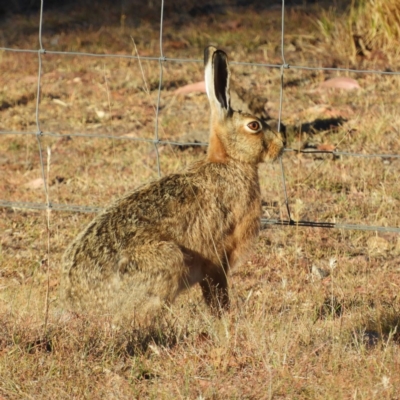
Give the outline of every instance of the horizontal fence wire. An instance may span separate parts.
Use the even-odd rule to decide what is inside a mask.
[[[277,219],[273,219],[261,218],[261,228],[266,229],[270,226],[274,225],[281,226],[292,226],[318,228],[337,229],[350,230],[373,231],[400,233],[400,228],[394,227],[374,226],[354,224],[308,221],[298,220],[300,221]],[[0,208],[9,208],[15,210],[53,210],[59,212],[95,213],[99,213],[105,210],[107,208],[100,207],[65,204],[51,203],[47,204],[43,203],[25,202],[19,202],[0,200]]]
[[[39,41],[39,49],[21,49],[9,47],[0,47],[0,52],[36,53],[38,57],[38,71],[37,92],[35,112],[36,131],[15,131],[1,130],[0,135],[34,135],[37,139],[41,173],[44,183],[43,187],[46,199],[46,203],[40,203],[0,200],[0,207],[4,208],[32,210],[51,210],[61,212],[99,213],[105,208],[99,207],[51,203],[48,199],[48,189],[45,172],[42,142],[42,136],[57,137],[79,137],[137,141],[154,144],[157,158],[157,167],[158,175],[161,176],[159,146],[165,145],[178,146],[208,146],[207,142],[183,142],[159,139],[159,118],[161,95],[163,80],[163,65],[167,63],[203,63],[201,59],[172,58],[164,55],[163,48],[164,0],[161,0],[159,48],[160,52],[159,56],[146,56],[68,51],[45,50],[42,43],[43,11],[44,0],[41,0],[38,31]],[[153,61],[159,63],[159,81],[156,107],[154,138],[140,138],[102,134],[90,134],[77,132],[65,134],[54,132],[42,132],[40,126],[40,103],[41,91],[42,59],[47,55],[59,55],[85,57],[131,59]],[[284,90],[284,78],[285,70],[292,69],[370,74],[391,75],[400,75],[400,71],[394,71],[332,67],[319,67],[296,65],[291,65],[286,62],[284,42],[285,34],[285,0],[282,0],[281,47],[281,63],[277,64],[231,61],[230,64],[234,65],[273,68],[280,69],[281,76],[278,124],[278,131],[281,127]],[[319,222],[315,221],[294,221],[291,217],[284,170],[284,164],[281,157],[281,172],[283,188],[288,215],[288,219],[271,219],[261,218],[261,225],[263,229],[271,225],[353,230],[400,233],[400,227],[361,225],[346,223]],[[286,148],[285,153],[324,154],[334,156],[391,159],[400,159],[400,154],[380,154],[356,153],[334,150],[294,149]]]
[[[63,138],[67,137],[71,138],[75,137],[108,139],[128,141],[133,141],[163,145],[178,146],[182,147],[196,146],[207,147],[209,142],[182,142],[170,140],[162,140],[157,137],[155,139],[147,138],[141,138],[126,136],[117,136],[102,134],[76,133],[61,134],[52,132],[40,132],[40,136],[45,136]],[[303,149],[284,148],[284,153],[291,152],[306,154],[326,154],[336,156],[343,156],[367,158],[384,158],[391,159],[389,158],[400,159],[400,154],[370,153],[357,153],[335,150],[325,150]],[[0,131],[0,135],[37,135],[37,132],[6,131]]]
[[[251,66],[273,68],[297,69],[315,71],[320,71],[343,72],[369,74],[392,75],[400,75],[400,71],[377,70],[369,69],[358,69],[342,67],[320,67],[306,66],[291,64],[274,64],[255,62],[229,61],[230,65]],[[203,63],[203,59],[198,59],[176,58],[164,56],[163,57],[151,56],[141,56],[118,54],[98,53],[94,53],[71,51],[57,51],[42,49],[43,54],[87,57],[104,58],[111,58],[144,60],[157,62],[194,63]],[[27,49],[20,49],[5,47],[0,47],[0,51],[9,52],[32,53],[37,53],[39,50]]]

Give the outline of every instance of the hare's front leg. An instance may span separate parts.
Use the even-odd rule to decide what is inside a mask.
[[[200,284],[204,298],[207,304],[210,308],[213,313],[220,316],[222,311],[228,309],[230,304],[229,299],[228,288],[228,284],[227,279],[226,270],[220,266],[213,265],[208,267],[204,273],[205,277],[200,283]]]

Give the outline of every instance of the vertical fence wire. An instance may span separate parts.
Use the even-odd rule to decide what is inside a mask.
[[[50,148],[47,148],[47,177],[46,175],[43,155],[42,134],[40,123],[40,110],[41,90],[42,68],[42,58],[45,53],[42,39],[43,17],[44,0],[41,0],[40,4],[38,38],[39,42],[38,57],[38,73],[35,116],[36,120],[36,135],[38,146],[40,168],[42,176],[46,203],[45,211],[46,215],[47,246],[47,259],[45,262],[47,266],[47,279],[45,300],[44,309],[44,314],[43,335],[46,335],[48,321],[49,311],[50,276],[50,241],[51,237],[50,226],[50,213],[51,207],[49,193],[49,182],[48,182],[50,170],[50,159],[51,153]]]
[[[160,163],[159,148],[158,148],[160,140],[159,139],[159,114],[161,98],[161,93],[163,81],[163,66],[165,59],[163,51],[163,34],[164,12],[164,0],[161,0],[160,32],[159,39],[160,54],[159,63],[159,83],[158,90],[156,107],[155,126],[155,138],[154,143],[156,155],[158,176],[161,177],[161,168]]]
[[[40,163],[40,167],[43,181],[44,191],[46,197],[46,201],[47,207],[50,207],[49,201],[47,180],[45,172],[42,143],[41,141],[42,133],[40,125],[40,110],[41,87],[42,65],[42,56],[46,53],[43,47],[42,36],[43,12],[44,0],[41,0],[40,6],[39,17],[39,28],[38,32],[39,48],[37,51],[38,57],[38,74],[36,98],[35,118],[36,120],[36,135],[38,146],[39,157]]]
[[[281,19],[281,52],[282,64],[280,70],[280,82],[279,105],[278,128],[278,132],[281,132],[282,114],[283,107],[284,85],[284,69],[289,67],[285,59],[284,37],[285,35],[285,2],[286,1],[282,0]],[[281,156],[279,160],[281,172],[283,190],[284,194],[284,199],[288,216],[289,221],[292,221],[287,191],[287,187],[284,169],[283,156]]]

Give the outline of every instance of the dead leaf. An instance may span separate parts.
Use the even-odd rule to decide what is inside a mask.
[[[349,90],[356,89],[360,89],[358,82],[354,79],[347,77],[337,77],[326,80],[319,85],[320,88],[329,88],[342,89]]]
[[[175,94],[186,94],[194,92],[198,92],[205,93],[206,91],[205,85],[205,81],[200,81],[202,82],[198,82],[191,84],[189,84],[179,88],[174,91]]]
[[[35,189],[44,188],[44,182],[43,178],[37,178],[25,184],[24,183],[24,187],[28,188],[29,189]]]
[[[37,83],[38,81],[38,76],[36,75],[28,75],[20,79],[20,82],[25,83]]]
[[[333,151],[335,150],[335,146],[332,144],[327,143],[325,144],[321,144],[317,145],[317,150],[322,151]]]
[[[171,49],[179,50],[180,49],[184,49],[188,47],[188,42],[184,41],[176,40],[174,41],[170,41],[166,43],[166,46]]]
[[[139,137],[138,133],[136,132],[132,132],[124,134],[123,133],[122,137],[129,137],[127,138],[131,137],[135,138]]]
[[[55,99],[54,97],[53,102],[59,105],[64,107],[68,107],[69,105],[61,100],[56,98]]]

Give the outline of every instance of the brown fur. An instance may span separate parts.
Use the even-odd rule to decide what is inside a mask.
[[[92,221],[78,236],[67,249],[63,258],[62,281],[62,295],[67,307],[77,310],[104,313],[122,313],[129,315],[150,313],[164,302],[172,303],[179,293],[197,283],[201,286],[205,300],[212,310],[217,312],[229,306],[227,276],[228,270],[238,264],[248,252],[259,232],[261,207],[258,173],[258,164],[267,158],[275,159],[281,154],[283,146],[282,138],[254,116],[227,109],[219,109],[220,105],[211,87],[209,95],[211,111],[210,143],[206,159],[193,165],[184,172],[170,175],[141,187],[118,200]],[[221,52],[211,47],[206,50],[206,74],[215,74],[211,67],[216,57],[223,64],[226,56]],[[246,124],[256,119],[263,127],[258,133],[248,132]]]

